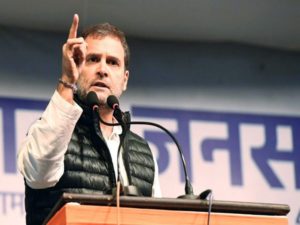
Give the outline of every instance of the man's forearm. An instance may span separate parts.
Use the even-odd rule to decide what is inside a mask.
[[[66,151],[75,126],[83,110],[76,104],[72,105],[63,100],[61,96],[56,92],[55,92],[41,118],[35,122],[30,129],[26,138],[20,147],[18,155],[18,168],[25,178],[26,182],[30,187],[38,189],[50,187],[55,185],[63,174],[64,166],[63,162],[64,160],[64,155]]]

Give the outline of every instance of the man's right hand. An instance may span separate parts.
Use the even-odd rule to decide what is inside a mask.
[[[69,31],[69,34],[67,42],[63,45],[62,54],[62,79],[70,83],[76,83],[80,73],[81,73],[82,67],[85,61],[85,58],[87,45],[83,38],[81,37],[77,37],[77,33],[79,22],[79,17],[76,13],[73,18],[73,21]]]
[[[63,45],[62,52],[62,74],[61,79],[65,82],[72,84],[76,83],[81,72],[83,66],[85,62],[85,60],[87,45],[85,41],[82,37],[77,37],[77,33],[79,22],[79,17],[76,13],[73,18],[73,21],[70,28],[67,42]],[[72,100],[71,95],[71,90],[65,90],[69,88],[67,88],[60,84],[59,83],[58,89],[59,93],[67,100]]]

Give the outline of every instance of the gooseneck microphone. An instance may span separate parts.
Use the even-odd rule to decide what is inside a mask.
[[[92,91],[87,94],[86,101],[89,107],[91,107],[93,111],[94,123],[93,123],[95,131],[99,130],[99,121],[104,124],[110,126],[121,125],[122,129],[122,133],[120,136],[120,141],[117,152],[117,185],[120,184],[120,177],[121,177],[120,173],[119,158],[121,150],[122,145],[129,127],[128,128],[128,124],[125,123],[125,119],[123,123],[123,117],[122,119],[123,114],[121,110],[118,111],[116,108],[119,104],[117,99],[117,105],[114,106],[115,108],[113,115],[119,123],[109,123],[103,120],[100,115],[99,112],[99,107],[100,103],[96,93]],[[128,185],[130,186],[123,186],[122,188],[122,192],[124,195],[137,196],[141,196],[141,194],[137,187],[132,185]],[[114,98],[113,100],[110,104],[115,102]],[[118,188],[117,189],[117,193],[119,193]],[[113,192],[114,194],[114,189]]]
[[[119,102],[117,98],[115,96],[111,95],[107,98],[107,104],[110,108],[114,110],[113,115],[116,119],[119,122],[117,123],[109,123],[103,120],[100,115],[98,115],[100,122],[106,125],[111,126],[121,125],[122,129],[122,133],[124,133],[126,132],[128,128],[126,122],[125,118],[124,120],[124,115],[122,111],[120,110],[119,106]],[[86,99],[87,103],[88,106],[98,113],[99,113],[99,107],[100,103],[96,93],[92,91],[90,91],[87,95]]]
[[[107,104],[110,108],[114,110],[113,115],[118,122],[119,123],[109,123],[102,120],[99,114],[99,121],[106,125],[111,126],[121,125],[123,130],[122,134],[128,130],[130,125],[148,125],[157,127],[166,132],[175,144],[179,152],[182,164],[184,170],[185,180],[185,195],[182,195],[177,198],[192,199],[205,199],[211,190],[207,190],[203,192],[199,195],[194,195],[192,186],[189,178],[187,172],[186,162],[182,151],[180,146],[178,142],[172,133],[164,127],[156,123],[144,121],[127,121],[125,115],[124,117],[124,112],[120,109],[119,102],[116,96],[110,95],[107,99]],[[87,102],[90,107],[98,112],[99,112],[99,101],[97,96],[95,92],[89,92],[87,96]],[[120,138],[122,139],[123,134]],[[120,150],[117,154],[119,155]]]
[[[96,93],[92,91],[88,93],[86,97],[87,105],[93,109],[93,111],[95,110],[99,110],[99,107],[100,103]]]
[[[128,120],[127,122],[124,114],[121,110],[119,106],[119,102],[116,96],[112,95],[110,95],[107,99],[107,104],[112,110],[113,108],[113,115],[121,126],[122,128],[122,133],[126,133],[128,129],[129,131]],[[105,124],[110,126],[113,124]]]
[[[185,195],[179,196],[178,198],[194,199],[199,197],[194,195],[193,193],[193,189],[188,176],[186,166],[186,162],[183,155],[181,148],[178,142],[171,132],[164,127],[158,124],[152,122],[140,121],[134,121],[128,122],[130,121],[124,121],[124,114],[121,110],[119,106],[119,102],[115,95],[110,95],[107,99],[107,103],[110,108],[114,110],[114,115],[119,123],[119,124],[114,123],[114,124],[107,123],[107,125],[112,125],[110,126],[118,125],[124,123],[128,125],[130,124],[135,125],[147,125],[154,126],[161,129],[166,132],[173,141],[175,144],[180,154],[185,176]]]
[[[119,102],[117,98],[113,95],[110,95],[107,99],[107,104],[110,108],[114,110],[114,113],[113,114],[115,118],[116,118],[119,123],[125,123],[123,119],[123,114],[120,108],[119,107]]]

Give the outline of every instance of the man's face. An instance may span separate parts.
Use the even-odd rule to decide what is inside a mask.
[[[83,66],[82,71],[77,82],[79,89],[79,94],[81,98],[85,98],[88,92],[95,91],[101,104],[105,104],[106,100],[109,95],[114,95],[117,97],[121,96],[122,92],[126,90],[129,76],[129,71],[125,70],[124,57],[124,50],[119,39],[109,36],[101,38],[87,37],[85,40],[87,44],[86,60]]]

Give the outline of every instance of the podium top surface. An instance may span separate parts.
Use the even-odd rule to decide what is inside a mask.
[[[207,212],[209,209],[209,200],[191,199],[165,198],[139,197],[125,196],[120,196],[120,206],[123,207],[142,208],[153,209],[174,210],[189,211],[194,211]],[[213,200],[211,210],[212,212],[225,213],[251,214],[258,215],[268,215],[285,216],[289,213],[290,209],[288,205],[282,204],[259,203],[249,202],[225,201],[221,201]],[[75,202],[84,205],[93,205],[112,206],[116,206],[116,199],[114,196],[110,195],[82,194],[64,193],[53,209],[48,218],[50,218],[65,204],[71,202]]]

